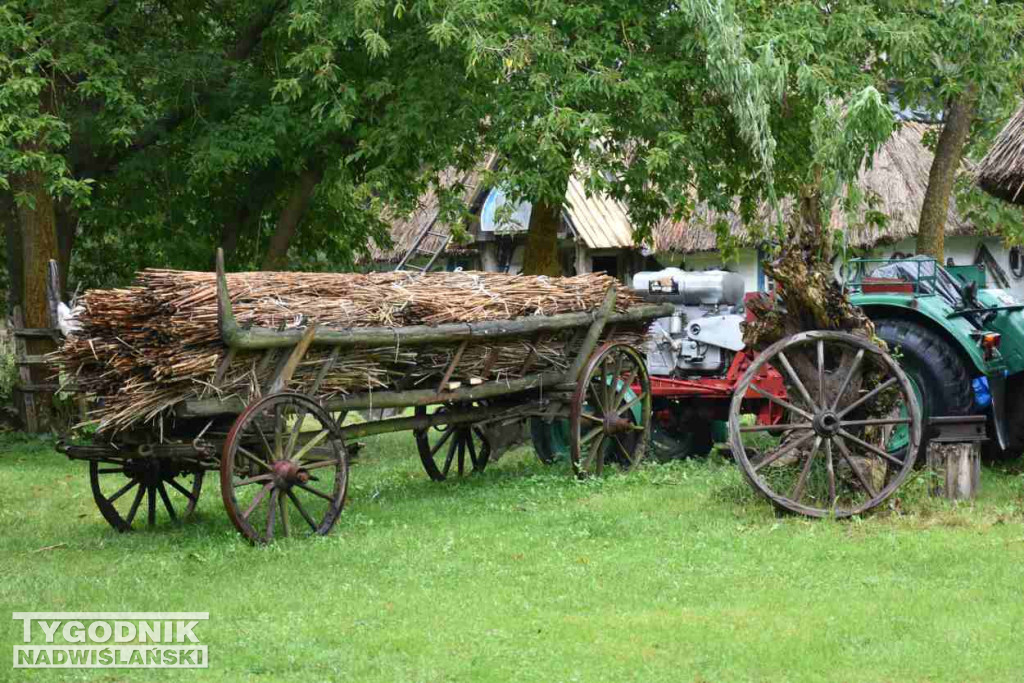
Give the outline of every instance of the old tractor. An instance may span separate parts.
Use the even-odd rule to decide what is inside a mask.
[[[933,259],[918,257],[900,260],[856,259],[845,266],[843,279],[852,301],[863,308],[875,323],[877,336],[883,339],[907,376],[920,407],[924,431],[917,449],[922,453],[931,438],[972,440],[987,437],[986,451],[990,457],[1018,457],[1024,450],[1024,305],[1004,290],[981,288],[978,268],[944,269]],[[725,441],[725,426],[732,394],[752,360],[742,341],[743,299],[743,281],[739,275],[722,271],[689,272],[672,268],[636,274],[633,286],[651,301],[668,301],[677,305],[673,316],[657,320],[647,343],[647,359],[655,395],[652,456],[667,458],[708,453],[715,441]],[[779,422],[778,406],[763,395],[786,396],[778,371],[767,365],[748,390],[747,410],[757,415],[758,424]],[[888,438],[889,447],[906,443],[898,428]],[[987,426],[972,421],[954,418],[972,415],[987,415]]]

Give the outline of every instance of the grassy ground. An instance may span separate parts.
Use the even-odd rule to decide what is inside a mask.
[[[408,434],[374,438],[352,471],[349,505],[330,538],[283,541],[269,548],[253,548],[240,541],[224,515],[215,478],[210,477],[195,522],[120,536],[103,523],[90,498],[85,465],[67,462],[44,442],[7,439],[0,449],[0,611],[210,611],[211,619],[196,630],[210,651],[210,670],[13,670],[0,664],[0,680],[209,681],[1015,681],[1021,678],[1020,636],[1024,625],[1024,504],[1020,474],[985,470],[983,496],[973,508],[929,500],[923,476],[907,484],[895,512],[841,524],[778,517],[750,492],[731,463],[721,459],[648,466],[630,475],[579,483],[561,466],[543,467],[526,448],[466,482],[431,483],[422,473]],[[0,618],[0,651],[21,640],[20,622]]]

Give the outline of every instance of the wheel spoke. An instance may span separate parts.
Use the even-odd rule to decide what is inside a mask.
[[[282,422],[281,404],[279,403],[274,406],[275,417],[274,430],[274,450],[272,451],[274,455],[273,460],[281,460],[283,456],[283,445]]]
[[[616,410],[616,415],[620,416],[645,399],[646,395],[645,393],[640,393],[627,403],[621,407]]]
[[[298,498],[291,489],[287,489],[286,493],[288,497],[292,502],[303,518],[309,525],[312,531],[316,532],[317,526],[315,522],[302,505]]]
[[[283,537],[290,537],[290,522],[288,514],[286,498],[284,496],[278,495],[278,500],[279,512],[281,520],[281,528]]]
[[[195,501],[196,497],[189,491],[176,482],[175,479],[170,479],[166,481],[170,485],[191,501]]]
[[[473,441],[473,432],[471,427],[468,431],[467,440],[467,445],[470,457],[470,461],[473,469],[476,470],[478,467],[478,460],[476,450]]]
[[[116,492],[106,499],[110,503],[112,503],[122,496],[125,493],[132,488],[140,483],[138,479],[131,479],[129,483],[124,486]]]
[[[829,509],[834,511],[837,497],[836,488],[836,483],[831,439],[825,442],[826,467],[828,478],[828,505]]]
[[[800,395],[814,413],[818,411],[817,405],[813,400],[800,378],[793,368],[787,356],[783,351],[779,351],[777,356],[781,362],[784,369],[791,379]]]
[[[445,430],[443,435],[431,449],[430,452],[430,456],[433,457],[440,448],[451,436],[454,430],[455,429],[450,428]]]
[[[271,493],[268,507],[265,534],[266,539],[268,542],[272,540],[274,535],[275,516],[278,506],[278,501],[280,494],[280,489],[275,488]]]
[[[762,468],[772,463],[805,443],[816,435],[812,430],[805,435],[787,444],[774,453],[768,456],[755,465],[752,463],[752,470],[756,473]]]
[[[595,387],[592,381],[588,387],[588,390],[598,409],[598,411],[602,416],[606,414],[604,403],[600,397],[598,389]]]
[[[140,483],[140,487],[131,507],[128,515],[125,521],[126,525],[130,527],[139,508],[146,489],[147,488]]]
[[[601,459],[603,462],[603,445],[605,440],[605,436],[602,432],[601,438],[597,439],[591,447],[581,469],[584,471],[590,471],[597,456],[602,455]]]
[[[840,451],[841,456],[854,473],[861,485],[872,499],[876,498],[878,494],[873,485],[861,470],[855,463],[851,454],[840,436],[833,439]]]
[[[633,459],[631,455],[625,447],[621,442],[617,435],[612,437],[612,439],[616,444],[623,455],[626,459],[627,463],[627,468],[632,467],[633,463]]]
[[[801,470],[801,472],[795,485],[789,496],[790,499],[798,503],[802,497],[804,489],[812,467],[812,465],[822,440],[820,436],[815,438],[814,444]]]
[[[898,382],[897,377],[892,377],[876,387],[853,403],[846,407],[837,414],[840,419],[858,407],[864,404],[886,389],[892,386]]]
[[[776,396],[756,385],[752,383],[748,388],[768,400],[809,420],[813,419],[812,414],[794,405],[783,399]]]
[[[456,454],[456,450],[458,443],[458,438],[451,440],[446,456],[446,458],[441,472],[443,477],[447,477],[449,471],[454,458]]]
[[[811,423],[788,423],[786,424],[753,425],[740,427],[740,432],[764,432],[812,429]]]
[[[457,472],[460,477],[464,475],[465,445],[466,436],[464,434],[460,434],[458,446],[457,467]]]
[[[581,437],[579,442],[581,446],[587,443],[595,437],[600,433],[604,432],[604,426],[602,421],[602,424],[594,428]]]
[[[163,482],[158,483],[158,491],[171,520],[173,521],[177,520],[177,516],[169,498],[169,497]]]
[[[303,446],[290,460],[294,462],[301,462],[303,457],[311,450],[317,446],[330,434],[330,430],[324,429],[308,441]]]
[[[864,357],[865,349],[859,349],[856,354],[849,371],[843,380],[832,404],[832,411],[838,410],[838,405],[846,391],[852,379],[855,375]]]
[[[580,415],[581,418],[597,423],[604,425],[603,424],[603,419],[589,413],[583,412]]]
[[[123,473],[125,472],[124,468],[109,468],[107,469],[97,469],[98,473],[102,474]]]
[[[844,429],[840,429],[838,433],[841,437],[848,439],[854,443],[883,458],[899,467],[903,467],[905,463],[883,450],[851,434]]]
[[[308,413],[307,409],[303,408],[298,414],[294,425],[291,431],[284,455],[284,459],[290,459],[298,440],[299,434],[301,433],[305,418]]]
[[[304,490],[320,497],[333,503],[334,499],[329,495],[322,492],[304,483],[299,482],[294,485]]]
[[[612,405],[613,409],[614,409],[620,406],[631,386],[632,381],[635,377],[636,371],[632,370],[627,372],[625,377],[621,380],[622,384],[622,387],[618,389],[614,397]]]
[[[155,525],[156,521],[156,493],[155,486],[149,485],[151,486],[147,486],[147,497],[148,495],[147,504],[148,508],[147,513],[147,526],[151,527]]]
[[[242,516],[243,519],[248,520],[249,517],[262,501],[266,495],[273,487],[273,482],[268,482],[254,497],[249,506]]]
[[[238,452],[267,470],[272,472],[272,468],[270,465],[240,444],[237,447]]]
[[[303,464],[302,470],[307,471],[313,470],[334,465],[337,466],[342,463],[342,458],[337,458],[335,459],[317,461],[309,464]]]
[[[601,365],[604,371],[601,379],[601,383],[604,397],[604,404],[611,408],[612,406],[612,400],[615,392],[614,387],[614,383],[616,375],[614,371],[610,370],[612,359],[611,353],[605,357]]]
[[[255,419],[252,423],[261,438],[266,449],[266,453],[271,456],[273,455],[274,451],[270,444],[268,439],[259,423],[259,419]],[[239,450],[241,450],[241,446],[239,446]]]
[[[232,484],[236,488],[237,488],[255,483],[268,481],[272,479],[274,475],[270,474],[264,474],[246,478]]]
[[[817,367],[818,381],[819,405],[826,406],[827,402],[825,392],[825,369],[824,346],[824,341],[820,339],[817,342]]]
[[[911,424],[911,418],[880,418],[878,419],[873,419],[842,421],[840,423],[840,427],[880,426]]]

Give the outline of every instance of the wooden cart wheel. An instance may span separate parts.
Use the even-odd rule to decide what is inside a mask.
[[[303,395],[292,393],[276,393],[258,400],[243,411],[235,421],[224,444],[220,473],[221,491],[226,511],[239,532],[254,543],[270,543],[276,535],[289,536],[295,528],[311,534],[326,535],[334,525],[344,505],[347,489],[348,457],[337,423],[315,401]]]
[[[878,346],[862,338],[842,332],[817,331],[798,334],[775,343],[758,356],[736,387],[730,410],[730,439],[733,455],[750,484],[781,509],[813,517],[846,517],[864,512],[880,504],[898,488],[912,470],[922,431],[919,406],[908,378],[895,361]],[[743,424],[740,416],[749,390],[785,409],[786,418],[778,425]],[[785,386],[785,398],[764,392],[752,380],[767,363],[780,370]]]
[[[610,342],[597,349],[586,364],[572,399],[569,424],[571,462],[577,476],[600,475],[609,464],[623,470],[629,470],[640,462],[646,453],[649,441],[652,404],[650,382],[644,359],[637,350],[627,344]]]
[[[427,474],[433,481],[444,481],[452,471],[453,465],[458,476],[475,472],[481,472],[486,468],[490,455],[491,447],[483,428],[473,424],[459,424],[457,425],[444,425],[414,431],[420,459]],[[416,417],[426,416],[428,412],[426,406],[417,406],[415,412]],[[435,409],[434,414],[445,411],[444,405]]]
[[[102,516],[115,529],[122,532],[130,531],[137,520],[145,519],[147,526],[153,527],[160,518],[172,521],[188,518],[193,513],[200,494],[204,471],[193,464],[151,457],[140,457],[116,461],[90,461],[90,480],[93,497]]]

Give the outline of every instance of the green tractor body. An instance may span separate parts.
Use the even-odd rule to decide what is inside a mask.
[[[1024,397],[1019,397],[1024,367],[1024,304],[1004,290],[980,287],[985,281],[981,266],[942,267],[933,259],[917,257],[903,260],[854,259],[847,266],[846,286],[852,302],[861,307],[875,323],[877,335],[885,341],[912,378],[921,401],[925,420],[938,416],[986,413],[991,417],[991,436],[999,447],[990,451],[1017,458],[1024,449]]]

